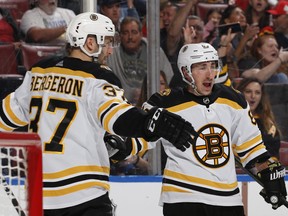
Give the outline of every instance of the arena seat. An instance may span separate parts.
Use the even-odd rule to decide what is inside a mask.
[[[211,9],[216,9],[223,10],[228,6],[227,4],[215,3],[209,3],[199,2],[196,7],[196,12],[199,17],[204,21],[206,20],[207,12]]]
[[[17,61],[16,52],[15,46],[11,43],[10,44],[6,43],[8,44],[0,44],[0,57],[1,55],[0,62],[0,74],[18,74],[18,70],[17,69],[18,65]]]
[[[0,0],[0,7],[2,8],[9,9],[11,14],[18,23],[20,23],[21,19],[23,15],[29,8],[30,0]]]
[[[281,141],[280,148],[288,148],[288,142],[286,141]],[[288,155],[287,156],[288,158]]]
[[[23,43],[20,47],[20,48],[22,52],[23,60],[23,64],[27,71],[28,70],[34,65],[34,64],[43,59],[52,55],[63,55],[64,51],[64,50],[63,46],[54,46],[29,44],[27,43]]]
[[[286,141],[281,141],[279,152],[279,157],[280,157],[279,159],[283,166],[284,165],[287,169],[288,167],[288,142]]]
[[[280,158],[279,159],[282,165],[286,167],[287,169],[288,167],[288,150],[287,146],[286,148],[281,147],[279,151]]]

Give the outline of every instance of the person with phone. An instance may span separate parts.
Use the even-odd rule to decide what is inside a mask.
[[[239,77],[239,73],[238,68],[236,63],[240,57],[250,50],[250,41],[254,41],[253,40],[259,31],[259,26],[251,26],[247,24],[247,22],[244,11],[239,7],[235,5],[230,5],[223,11],[221,20],[219,25],[227,25],[221,28],[224,29],[228,29],[230,28],[235,32],[231,34],[232,39],[229,44],[225,44],[227,47],[227,56],[228,72],[231,79]],[[218,36],[215,40],[212,45],[216,48],[221,47],[223,44],[220,43],[222,35],[225,35],[226,30],[222,32],[224,33],[218,35]],[[239,28],[239,24],[241,28],[241,32]],[[229,24],[234,24],[230,27]],[[219,32],[222,29],[220,28]]]
[[[239,22],[235,22],[235,23],[219,25],[218,28],[220,36],[221,35],[227,35],[229,29],[231,29],[231,33],[235,33],[242,32],[242,29]]]

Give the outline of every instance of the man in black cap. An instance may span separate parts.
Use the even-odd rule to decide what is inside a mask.
[[[118,31],[119,32],[120,23],[122,19],[125,16],[128,16],[137,18],[139,21],[139,17],[138,13],[133,4],[134,0],[127,0],[127,11],[123,11],[124,16],[121,14],[121,7],[120,3],[124,3],[126,1],[120,0],[99,0],[99,5],[100,13],[110,18],[115,26],[117,32]]]

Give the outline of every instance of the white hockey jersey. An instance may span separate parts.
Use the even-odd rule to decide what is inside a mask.
[[[167,141],[162,140],[164,150],[168,157],[164,171],[161,198],[161,203],[196,202],[219,206],[237,206],[242,205],[242,200],[238,186],[235,166],[234,153],[239,156],[244,166],[253,159],[261,155],[266,154],[266,150],[262,140],[261,134],[251,114],[247,103],[242,95],[231,88],[220,84],[216,84],[211,95],[203,97],[196,96],[188,92],[184,89],[171,90],[167,90],[161,94],[154,94],[143,107],[155,106],[162,107],[181,116],[192,124],[192,125],[199,134],[196,143],[184,152],[180,151]]]
[[[143,111],[128,104],[123,96],[123,90],[118,87],[120,83],[117,77],[105,66],[90,62],[84,62],[79,59],[71,58],[53,59],[39,63],[26,73],[23,83],[17,90],[6,97],[0,104],[0,131],[10,131],[20,126],[29,124],[29,131],[39,133],[43,146],[43,185],[44,209],[52,209],[63,208],[79,204],[98,197],[109,191],[109,181],[110,165],[107,150],[103,140],[105,131],[125,136],[143,136],[143,124],[147,114]]]

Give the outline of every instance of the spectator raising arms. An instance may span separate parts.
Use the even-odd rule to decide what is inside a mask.
[[[21,20],[20,28],[24,33],[26,37],[26,42],[34,43],[38,43],[58,45],[65,45],[65,36],[66,28],[74,16],[75,18],[75,13],[71,10],[57,7],[58,0],[37,0],[36,4],[34,8],[25,12]]]
[[[288,70],[287,66],[283,68],[279,67],[283,64],[288,62],[288,51],[279,50],[277,42],[275,38],[272,29],[269,27],[265,27],[267,28],[262,29],[258,37],[254,41],[251,48],[250,53],[243,58],[238,62],[238,66],[240,70],[241,77],[245,77],[246,78],[251,77],[259,79],[261,82],[276,83],[288,83],[287,70]],[[285,71],[279,71],[279,69],[283,69]]]
[[[241,26],[242,30],[241,32],[232,33],[232,38],[231,42],[227,44],[227,56],[228,72],[231,79],[239,77],[239,72],[237,66],[237,62],[240,58],[248,53],[250,49],[252,41],[259,31],[259,27],[257,26],[247,25],[247,23],[244,11],[241,8],[234,5],[229,5],[223,12],[220,24],[228,24],[235,23],[239,22],[240,26]],[[221,37],[224,36],[219,34],[217,38],[214,40],[213,45],[216,49],[220,45]]]

